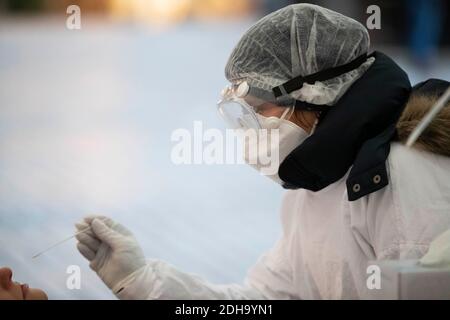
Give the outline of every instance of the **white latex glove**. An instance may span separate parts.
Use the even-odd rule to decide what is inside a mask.
[[[116,293],[119,288],[115,288],[116,285],[136,271],[146,265],[145,257],[139,245],[130,231],[120,224],[115,222],[109,218],[102,216],[88,216],[81,222],[76,224],[77,231],[81,231],[91,225],[91,229],[77,235],[76,237],[78,241],[77,247],[81,254],[90,262],[90,266],[98,275],[108,287]]]

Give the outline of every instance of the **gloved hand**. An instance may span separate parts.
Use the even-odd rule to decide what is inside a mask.
[[[142,267],[146,265],[145,258],[141,248],[130,231],[120,224],[115,222],[109,218],[102,216],[87,216],[82,222],[75,224],[78,231],[91,227],[92,228],[75,236],[78,241],[77,247],[80,252],[86,259],[90,261],[90,266],[111,290],[115,290],[116,285],[130,275]]]

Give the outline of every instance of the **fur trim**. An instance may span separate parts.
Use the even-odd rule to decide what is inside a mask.
[[[418,139],[414,146],[419,149],[446,156],[450,156],[450,101],[433,120],[431,123]],[[396,126],[399,140],[405,144],[408,137],[423,117],[437,101],[439,97],[435,95],[433,96],[414,94],[413,92]]]

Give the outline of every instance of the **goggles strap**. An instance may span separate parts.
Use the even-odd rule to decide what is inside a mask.
[[[340,75],[344,74],[353,70],[357,68],[364,63],[367,59],[367,54],[364,54],[346,64],[336,67],[324,70],[310,75],[304,76],[298,76],[272,89],[274,96],[277,98],[281,97],[301,88],[304,83],[313,84],[317,81],[323,81],[334,78]]]
[[[294,105],[295,109],[299,110],[312,111],[318,111],[320,112],[328,110],[331,106],[329,105],[323,104],[325,105],[318,105],[306,102],[305,101],[295,100]]]

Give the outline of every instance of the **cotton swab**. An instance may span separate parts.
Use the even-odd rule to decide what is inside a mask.
[[[77,232],[71,236],[64,239],[58,242],[44,250],[32,256],[32,259],[34,259],[38,257],[44,253],[65,242],[73,238],[79,234],[89,230],[91,229],[91,226]]]

